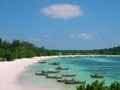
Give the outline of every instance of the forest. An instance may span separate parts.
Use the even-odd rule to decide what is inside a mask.
[[[44,56],[48,55],[46,56],[53,55],[57,55],[57,52],[56,52],[52,50],[48,50],[43,47],[39,47],[41,48],[35,46],[35,45],[32,44],[28,42],[24,41],[15,40],[11,43],[5,40],[0,39],[0,58],[1,60],[0,61],[7,61],[5,60],[9,61],[19,58],[28,58],[36,56]]]
[[[14,40],[10,43],[10,42],[6,40],[2,40],[0,37],[0,61],[9,61],[20,58],[28,58],[36,56],[44,56],[59,55],[92,55],[90,54],[99,55],[120,55],[120,46],[115,47],[111,48],[100,49],[90,50],[54,50],[46,49],[43,47],[37,47],[31,43],[30,43],[26,41]]]

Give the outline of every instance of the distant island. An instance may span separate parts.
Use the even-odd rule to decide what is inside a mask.
[[[14,41],[10,43],[9,41],[3,40],[0,37],[0,61],[9,61],[20,58],[28,58],[36,56],[45,56],[60,55],[120,55],[120,46],[115,47],[111,48],[100,49],[88,50],[52,50],[46,49],[43,47],[38,47],[26,41],[14,40],[12,40]]]

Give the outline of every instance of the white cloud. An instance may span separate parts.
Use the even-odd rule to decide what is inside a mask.
[[[89,39],[93,38],[92,37],[92,35],[85,33],[80,33],[82,34],[78,35],[78,38]]]
[[[42,10],[43,13],[53,18],[58,18],[67,19],[79,16],[82,16],[83,14],[83,13],[80,8],[79,6],[70,4],[54,4],[56,5],[52,5],[44,8]]]
[[[92,35],[85,33],[82,33],[78,34],[71,34],[70,37],[73,38],[83,39],[87,39],[87,40],[92,38]]]

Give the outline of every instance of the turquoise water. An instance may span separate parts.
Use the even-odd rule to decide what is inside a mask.
[[[34,73],[38,71],[52,69],[52,70],[56,68],[57,66],[47,64],[53,62],[59,62],[62,64],[59,66],[64,67],[69,67],[69,70],[65,70],[60,72],[58,75],[65,74],[78,74],[75,77],[76,80],[80,80],[82,81],[86,80],[86,84],[91,83],[97,79],[89,77],[91,76],[89,75],[92,74],[105,74],[105,78],[100,78],[96,80],[98,80],[101,81],[105,80],[106,85],[108,85],[113,82],[116,81],[120,82],[120,57],[92,57],[86,56],[88,57],[83,57],[65,58],[55,58],[50,60],[46,60],[47,63],[43,64],[37,63],[33,65],[31,65],[28,69],[27,67],[27,71],[21,74],[19,80],[22,84],[34,85],[42,87],[48,87],[52,88],[61,87],[61,90],[76,90],[76,85],[65,85],[67,84],[57,82],[55,79],[49,79],[44,76],[38,76],[34,74]]]

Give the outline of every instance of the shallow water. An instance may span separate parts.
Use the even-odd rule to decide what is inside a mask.
[[[62,71],[58,74],[60,75],[64,73],[66,74],[73,73],[78,75],[74,77],[76,80],[80,80],[82,81],[86,80],[86,84],[91,83],[96,80],[97,79],[95,79],[90,77],[90,74],[105,74],[105,78],[100,78],[98,79],[97,80],[101,81],[105,80],[106,85],[108,85],[113,82],[116,81],[120,82],[120,57],[93,57],[89,56],[91,57],[84,57],[66,58],[55,58],[51,60],[45,60],[48,62],[44,64],[37,63],[33,65],[31,65],[28,69],[27,67],[27,71],[21,74],[19,80],[22,84],[31,85],[29,84],[34,85],[42,87],[46,87],[55,88],[60,87],[61,89],[62,90],[76,90],[76,85],[65,85],[67,84],[57,82],[55,79],[49,79],[44,77],[46,76],[38,76],[34,74],[34,73],[38,71],[52,69],[54,69],[58,66],[50,65],[47,63],[55,62],[59,62],[62,64],[59,66],[64,67],[68,67],[71,69]]]

